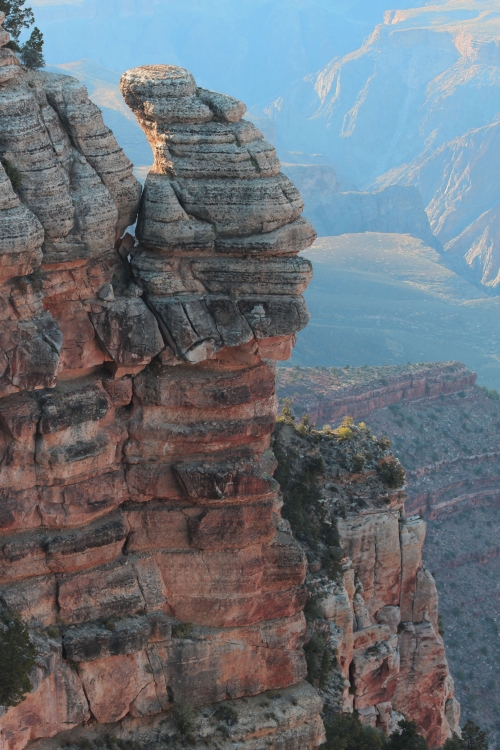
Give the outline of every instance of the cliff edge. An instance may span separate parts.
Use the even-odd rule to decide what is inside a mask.
[[[310,261],[296,256],[316,239],[313,227],[301,216],[303,204],[298,191],[282,172],[274,150],[244,117],[245,106],[233,98],[199,88],[188,71],[168,65],[144,66],[124,73],[121,92],[144,129],[155,157],[142,192],[129,163],[83,86],[71,77],[23,70],[9,49],[0,54],[0,230],[2,234],[0,306],[0,601],[2,628],[16,612],[28,627],[36,652],[30,690],[22,702],[0,709],[0,749],[47,748],[93,743],[97,747],[202,746],[315,750],[324,740],[321,697],[310,683],[303,646],[309,638],[305,618],[307,558],[281,511],[283,500],[273,474],[277,464],[270,447],[276,420],[275,361],[289,358],[297,333],[309,320],[302,293],[313,275]],[[137,220],[135,236],[125,231]]]

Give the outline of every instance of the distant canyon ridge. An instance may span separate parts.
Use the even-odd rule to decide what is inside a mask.
[[[397,11],[386,9],[386,2],[342,1],[332,10],[329,2],[243,2],[234,9],[224,0],[210,4],[210,14],[198,9],[193,26],[193,4],[129,3],[125,6],[116,0],[49,3],[36,0],[35,8],[46,39],[47,61],[86,82],[92,98],[103,110],[105,120],[122,143],[140,178],[145,177],[151,160],[147,141],[118,93],[118,70],[150,61],[150,56],[194,69],[201,83],[244,96],[250,104],[249,115],[270,141],[274,139],[286,173],[297,183],[306,200],[306,214],[322,236],[368,231],[410,234],[444,253],[444,262],[494,293],[500,281],[499,122],[498,109],[500,21],[494,0],[442,0],[433,4],[400,1]],[[106,27],[112,16],[121,45],[109,44]],[[219,51],[217,55],[207,54],[207,42]],[[222,27],[232,29],[232,34],[222,34]],[[254,71],[250,82],[246,70]]]

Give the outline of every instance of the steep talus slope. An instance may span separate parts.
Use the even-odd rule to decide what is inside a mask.
[[[500,622],[500,560],[498,548],[498,505],[465,508],[458,514],[430,523],[424,551],[424,558],[429,569],[435,572],[439,596],[443,635],[450,664],[455,680],[456,693],[461,703],[463,720],[471,719],[480,723],[489,733],[490,748],[498,747],[500,740],[500,719],[498,703],[498,667],[500,660],[498,641]]]

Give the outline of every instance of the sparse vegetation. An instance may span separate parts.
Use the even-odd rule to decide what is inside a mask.
[[[380,461],[378,467],[379,474],[384,482],[389,488],[396,489],[404,486],[406,479],[405,471],[402,465],[397,458],[391,456]]]
[[[235,707],[229,704],[225,703],[221,703],[216,709],[214,713],[214,718],[231,726],[234,725],[238,722],[238,713]]]
[[[469,719],[463,728],[461,739],[455,733],[452,738],[448,739],[443,747],[443,750],[489,750],[489,745],[487,735],[479,726]]]
[[[171,711],[176,728],[181,735],[188,735],[192,733],[196,726],[196,716],[194,710],[186,704],[182,703],[176,703]]]
[[[322,746],[322,750],[383,750],[385,743],[385,739],[383,735],[375,729],[362,726],[356,714],[340,714],[331,719],[325,721],[326,736],[327,738],[326,743]]]
[[[31,640],[27,626],[17,614],[5,613],[0,618],[0,706],[6,707],[15,706],[22,702],[25,696],[32,688],[29,675],[35,664],[35,648]]]
[[[425,739],[419,735],[416,722],[404,719],[398,723],[399,730],[392,733],[387,742],[386,746],[387,750],[428,750],[428,745]]]
[[[20,37],[23,29],[29,29],[35,22],[33,11],[31,7],[25,7],[26,0],[0,0],[0,12],[5,13],[5,19],[3,23],[4,28],[10,33],[11,39],[6,46],[16,52],[19,56],[23,64],[29,68],[36,69],[44,67],[45,63],[43,56],[43,36],[39,28],[35,27],[32,29],[29,39],[23,44],[20,43]]]
[[[22,179],[20,171],[10,162],[8,160],[2,159],[1,162],[4,168],[6,174],[10,181],[15,192],[18,192],[21,187],[22,183]]]
[[[172,637],[182,639],[189,638],[192,633],[193,629],[193,625],[190,623],[182,623],[177,625],[172,628]]]

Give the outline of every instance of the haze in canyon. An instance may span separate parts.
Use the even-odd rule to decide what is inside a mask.
[[[376,321],[370,316],[363,323],[364,336],[353,360],[343,346],[333,348],[328,341],[332,328],[349,338],[350,327],[343,319],[347,304],[354,320],[365,317],[359,295],[344,276],[355,268],[347,268],[334,249],[328,253],[327,264],[334,271],[330,282],[314,280],[306,295],[313,312],[314,350],[321,342],[322,364],[379,364],[434,360],[441,335],[447,344],[446,359],[459,359],[477,371],[481,383],[500,389],[500,366],[496,336],[500,317],[496,298],[500,267],[500,171],[497,166],[500,64],[500,18],[496,3],[486,0],[444,0],[430,3],[404,2],[391,11],[384,2],[279,0],[238,3],[164,0],[145,2],[138,0],[36,0],[34,8],[46,39],[45,52],[49,70],[65,72],[83,81],[133,164],[137,178],[144,180],[152,159],[147,140],[118,92],[119,70],[157,60],[189,67],[201,84],[246,99],[251,120],[276,147],[285,172],[297,184],[306,202],[306,214],[322,237],[359,234],[355,244],[365,274],[355,279],[364,295],[384,303],[386,277],[379,278],[370,240],[360,233],[369,232],[411,235],[435,250],[436,274],[452,273],[469,283],[468,294],[430,296],[422,318],[415,291],[403,288],[404,307],[418,324],[418,342],[408,333],[399,313],[384,308]],[[319,364],[309,353],[313,328],[300,336],[294,360],[303,365]],[[395,238],[403,264],[422,265],[411,241]],[[395,274],[406,274],[394,256]],[[332,292],[342,285],[342,301]]]
[[[404,0],[391,10],[385,0],[29,0],[44,36],[45,70],[22,68],[0,26],[0,636],[19,626],[32,641],[31,685],[23,700],[0,705],[0,750],[149,750],[211,747],[220,750],[334,750],[338,713],[353,714],[355,731],[392,750],[405,715],[434,750],[465,748],[455,733],[471,718],[488,732],[490,750],[500,746],[497,560],[498,452],[500,370],[500,11],[497,0]]]

